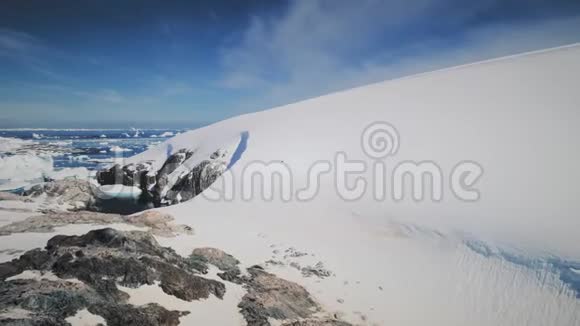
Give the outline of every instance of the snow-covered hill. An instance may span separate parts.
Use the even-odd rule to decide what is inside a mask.
[[[322,279],[304,278],[297,270],[273,265],[269,267],[306,286],[331,311],[336,311],[352,322],[373,325],[580,325],[580,257],[579,234],[580,134],[580,44],[427,73],[353,89],[257,113],[240,116],[176,136],[161,145],[129,159],[133,163],[151,160],[162,164],[171,152],[184,148],[200,150],[205,155],[220,148],[235,148],[246,134],[243,149],[237,153],[228,171],[215,185],[228,199],[214,200],[215,192],[209,189],[192,200],[160,209],[196,227],[196,235],[161,241],[184,253],[196,246],[217,246],[254,265],[275,258],[283,248],[295,247],[313,254],[298,262],[303,265],[321,262],[336,275]],[[441,199],[414,201],[409,193],[401,200],[392,200],[393,171],[400,163],[430,161],[442,174]],[[337,156],[365,164],[366,171],[358,174],[367,185],[367,190],[359,200],[345,200],[337,190]],[[479,194],[479,201],[460,200],[452,187],[454,167],[469,161],[484,170],[475,182],[468,182]],[[365,152],[365,127],[386,125],[399,146],[379,160]],[[248,186],[250,172],[266,174],[274,170],[290,176],[291,186],[275,184],[273,200],[262,199],[260,182]],[[324,167],[327,161],[330,171],[320,176],[320,188],[305,200],[296,193],[317,178],[308,178],[313,166]],[[380,179],[385,179],[386,195],[378,201],[371,187]],[[382,176],[372,169],[380,161],[387,169]],[[281,188],[289,190],[290,198],[279,195]]]

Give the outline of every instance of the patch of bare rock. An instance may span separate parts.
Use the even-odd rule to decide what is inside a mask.
[[[179,325],[181,317],[191,313],[186,311],[169,310],[156,303],[136,307],[128,303],[129,295],[119,289],[117,285],[134,288],[157,284],[165,293],[186,301],[202,300],[212,296],[222,299],[226,291],[224,282],[205,278],[209,263],[220,269],[219,277],[224,281],[241,284],[247,292],[237,305],[248,326],[268,326],[273,319],[285,326],[349,326],[346,322],[320,317],[327,315],[305,288],[296,283],[280,278],[258,266],[247,267],[247,273],[242,274],[239,260],[217,248],[196,248],[188,258],[178,255],[173,249],[160,246],[150,232],[136,231],[120,231],[108,228],[91,231],[81,236],[68,236],[58,235],[50,239],[44,249],[34,249],[9,262],[0,264],[0,324],[25,326],[32,325],[68,325],[66,319],[85,309],[92,314],[102,317],[108,325],[135,325],[146,326]],[[149,226],[163,224],[165,220],[161,215],[148,215],[136,219],[132,222]],[[55,274],[56,278],[20,278],[16,276],[26,271],[36,271]],[[60,221],[64,224],[70,216],[65,214]],[[100,216],[102,222],[109,222],[108,217]]]
[[[306,289],[298,284],[286,280],[266,271],[260,266],[256,265],[247,269],[248,275],[242,275],[238,267],[239,262],[232,256],[218,249],[212,248],[197,248],[189,258],[200,264],[209,263],[220,269],[223,273],[218,274],[222,279],[243,285],[247,292],[243,297],[238,306],[246,321],[248,326],[270,326],[269,318],[285,322],[283,326],[348,326],[348,323],[334,319],[321,319],[314,316],[324,312]]]
[[[174,223],[174,219],[171,215],[165,214],[155,211],[147,211],[141,214],[133,216],[125,216],[117,214],[109,214],[86,211],[79,211],[77,212],[52,212],[37,216],[32,217],[0,227],[0,236],[16,233],[34,232],[43,233],[54,232],[55,227],[60,227],[72,224],[86,224],[103,225],[119,223],[129,224],[134,226],[149,228],[152,233],[159,236],[168,237],[172,237],[178,234],[192,234],[194,230],[190,227],[185,225],[178,225]]]
[[[97,196],[96,198],[97,188],[87,180],[70,179],[55,180],[47,182],[34,186],[24,193],[25,198],[37,198],[43,195],[46,196],[45,200],[51,204],[63,207],[70,210],[96,210]]]
[[[18,309],[32,312],[27,318],[18,319],[0,317],[0,324],[13,325],[68,325],[64,319],[74,315],[78,310],[86,309],[91,313],[103,317],[109,325],[178,325],[180,317],[190,312],[184,311],[170,311],[157,304],[138,306],[127,304],[128,295],[117,288],[117,284],[127,287],[136,288],[145,284],[151,285],[157,283],[165,293],[187,301],[204,299],[212,295],[222,299],[225,292],[225,285],[220,282],[202,277],[189,260],[178,255],[170,248],[161,247],[149,233],[138,231],[124,232],[108,228],[88,232],[81,236],[56,236],[49,240],[44,250],[36,249],[27,252],[17,259],[0,265],[0,312],[7,312]],[[49,271],[64,280],[8,279],[27,270]],[[65,279],[75,279],[83,282],[70,282]]]

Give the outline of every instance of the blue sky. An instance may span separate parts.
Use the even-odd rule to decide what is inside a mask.
[[[580,1],[556,0],[442,0],[388,1],[370,0],[348,1],[314,0],[280,1],[264,0],[242,1],[125,1],[87,0],[22,1],[10,0],[0,2],[0,127],[193,127],[243,113],[260,110],[352,87],[420,72],[526,51],[580,42]]]

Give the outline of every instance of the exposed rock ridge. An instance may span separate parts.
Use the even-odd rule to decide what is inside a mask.
[[[141,201],[152,204],[157,207],[165,205],[170,205],[191,199],[202,192],[212,184],[227,168],[228,150],[219,149],[207,157],[203,158],[195,157],[196,151],[187,149],[180,149],[167,158],[159,170],[154,170],[154,165],[150,160],[136,164],[130,164],[123,166],[117,164],[108,169],[97,172],[97,181],[102,185],[108,185],[119,184],[138,187],[142,190]]]

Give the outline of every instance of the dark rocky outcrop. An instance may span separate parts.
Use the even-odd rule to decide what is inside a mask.
[[[242,275],[239,266],[240,261],[218,248],[196,248],[189,257],[192,262],[201,265],[203,269],[207,263],[215,266],[223,272],[217,275],[226,281],[242,284],[247,291],[238,306],[248,326],[270,326],[269,318],[284,321],[292,320],[281,325],[285,326],[350,326],[350,324],[334,318],[321,318],[313,316],[321,311],[320,307],[303,287],[295,283],[280,278],[273,274],[267,272],[260,266],[254,266],[247,269],[248,275]]]
[[[159,305],[154,303],[151,303],[146,305],[136,307],[128,304],[115,305],[105,304],[97,304],[92,306],[89,310],[91,313],[102,316],[106,321],[108,325],[144,325],[175,326],[180,324],[179,317],[190,314],[188,312],[170,311]]]
[[[97,173],[97,181],[102,185],[121,184],[127,186],[135,186],[141,189],[141,203],[151,203],[156,207],[174,204],[191,199],[202,192],[212,184],[227,168],[226,156],[228,151],[220,149],[213,153],[205,159],[194,161],[190,160],[196,151],[181,149],[168,157],[160,169],[155,171],[151,162],[144,162],[136,164],[130,164],[123,166],[117,165]]]
[[[248,269],[249,277],[244,277],[244,283],[248,292],[243,298],[238,306],[240,309],[249,326],[259,326],[270,325],[267,318],[273,318],[278,320],[299,319],[309,318],[315,313],[320,311],[320,308],[307,291],[301,286],[295,283],[279,278],[265,271],[260,266],[255,266]]]
[[[169,179],[169,175],[172,173],[193,155],[195,151],[190,151],[185,149],[181,149],[174,154],[170,155],[165,162],[160,170],[156,173],[154,178],[151,181],[153,182],[154,186],[151,192],[151,195],[157,204],[159,205],[163,199],[162,197],[162,193],[168,185]]]
[[[74,315],[77,311],[85,308],[93,314],[103,317],[109,325],[149,325],[156,326],[179,325],[179,318],[189,312],[170,311],[157,304],[149,304],[142,306],[135,306],[117,301],[104,299],[101,294],[91,287],[81,283],[64,280],[46,280],[20,279],[0,283],[0,309],[8,312],[15,307],[31,313],[23,318],[0,317],[0,324],[5,325],[33,326],[42,325],[70,325],[65,319]]]
[[[307,319],[309,320],[304,320],[291,322],[282,324],[282,326],[351,326],[351,324],[339,320],[333,319],[325,319],[321,320],[313,319]]]
[[[206,264],[212,264],[223,272],[216,274],[222,279],[234,283],[240,284],[244,281],[240,277],[241,272],[238,266],[239,265],[239,261],[231,255],[230,255],[219,249],[206,247],[207,248],[196,248],[190,256],[189,258],[192,263],[201,265],[207,269]]]
[[[127,304],[127,295],[118,289],[116,284],[134,288],[146,284],[158,283],[162,290],[183,300],[189,301],[207,298],[212,294],[221,299],[225,293],[225,285],[220,282],[204,278],[198,275],[204,271],[200,271],[186,259],[176,254],[172,249],[161,247],[149,233],[136,231],[123,232],[108,228],[88,232],[81,236],[56,236],[49,240],[44,250],[37,249],[26,252],[21,257],[10,262],[0,264],[0,312],[18,308],[33,312],[32,317],[20,320],[0,320],[0,323],[9,323],[23,325],[66,325],[64,319],[73,315],[76,311],[85,308],[90,312],[102,316],[109,325],[178,325],[178,318],[187,312],[170,311],[156,304],[137,307]],[[50,271],[63,280],[23,280],[19,279],[6,281],[7,278],[20,274],[26,270]],[[82,282],[71,282],[66,279],[76,279]]]
[[[208,264],[212,264],[223,272],[219,276],[243,285],[247,292],[239,304],[240,311],[249,326],[270,326],[269,318],[279,320],[285,326],[349,326],[349,324],[332,318],[320,317],[321,308],[303,287],[295,283],[282,279],[258,266],[247,268],[247,275],[242,275],[236,258],[216,248],[197,248],[188,259],[180,256],[169,248],[161,247],[151,234],[138,231],[124,232],[107,228],[92,231],[80,236],[57,235],[49,240],[45,249],[37,249],[29,251],[13,261],[0,264],[0,324],[25,326],[40,325],[68,325],[66,319],[85,309],[92,314],[102,317],[108,325],[139,325],[145,326],[178,325],[180,316],[189,315],[188,311],[169,310],[156,303],[139,306],[128,304],[129,295],[118,289],[117,284],[127,287],[137,288],[145,284],[158,284],[165,293],[187,301],[204,299],[212,295],[222,299],[226,291],[224,283],[199,276],[207,272]],[[50,277],[29,278],[10,278],[25,271],[36,271],[50,275]]]
[[[87,180],[68,178],[69,179],[55,180],[46,182],[35,186],[24,192],[23,196],[33,197],[31,198],[38,197],[44,194],[47,196],[46,200],[55,204],[66,206],[70,209],[75,210],[95,210],[95,205],[97,201],[97,188]]]
[[[138,186],[144,183],[145,188],[147,185],[147,180],[146,176],[151,167],[151,162],[143,162],[136,164],[130,164],[123,166],[116,164],[110,168],[102,171],[98,171],[96,175],[97,182],[102,185],[107,185],[122,184],[128,186]]]
[[[335,275],[331,271],[325,268],[323,262],[319,262],[314,265],[315,266],[310,266],[302,267],[301,270],[302,274],[304,277],[308,277],[315,276],[319,278],[324,278],[329,277]]]
[[[13,317],[8,317],[0,318],[0,324],[5,325],[68,325],[64,319],[73,315],[78,311],[89,305],[100,302],[98,293],[91,288],[81,283],[59,280],[55,281],[49,280],[20,279],[6,282],[0,282],[0,310],[8,312],[16,308],[21,309],[30,313],[29,317],[20,319]]]

